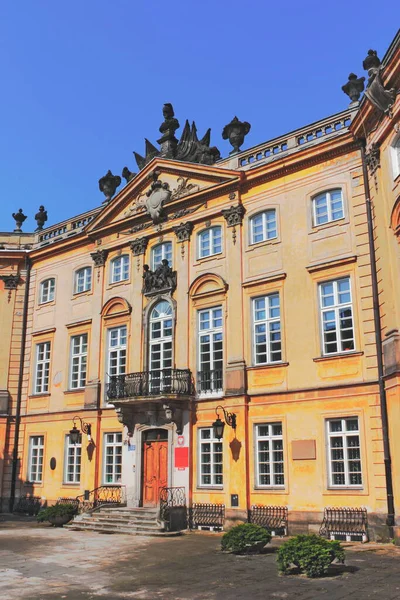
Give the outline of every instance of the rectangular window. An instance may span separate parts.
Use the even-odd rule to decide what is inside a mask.
[[[164,259],[168,260],[168,266],[172,267],[172,242],[164,242],[166,243],[159,244],[152,249],[152,270],[155,271],[161,264]]]
[[[256,478],[258,487],[283,487],[285,483],[284,476],[283,434],[282,429],[282,423],[272,423],[256,425]]]
[[[350,277],[346,277],[341,279],[319,284],[320,307],[321,313],[321,324],[323,339],[323,355],[353,351],[355,348],[352,302],[351,294]]]
[[[71,347],[70,380],[69,385],[70,389],[84,388],[86,381],[87,359],[88,343],[88,333],[71,337]]]
[[[270,209],[256,215],[250,219],[250,234],[251,244],[273,239],[277,237],[277,228],[276,209]]]
[[[41,483],[43,475],[43,467],[44,445],[44,436],[31,436],[29,439],[29,449],[28,472],[28,481],[34,483]]]
[[[222,442],[213,437],[213,428],[199,428],[199,433],[200,477],[200,486],[223,486],[223,455]]]
[[[42,282],[40,288],[40,303],[45,303],[53,301],[55,297],[55,280],[53,277]]]
[[[48,393],[49,389],[50,358],[50,352],[51,346],[50,342],[44,342],[36,345],[36,353],[35,374],[34,393],[39,394]]]
[[[75,288],[74,293],[77,294],[87,291],[91,291],[92,277],[92,271],[91,267],[86,267],[78,270],[75,274]]]
[[[199,359],[198,390],[200,393],[219,392],[223,390],[223,341],[222,318],[222,307],[215,307],[215,308],[199,311]]]
[[[198,254],[199,258],[204,258],[212,255],[217,254],[222,252],[222,229],[219,225],[214,227],[211,227],[199,233],[198,238]]]
[[[65,455],[64,478],[64,483],[80,483],[81,467],[81,437],[80,435],[77,444],[71,443],[69,435],[66,435],[65,442]]]
[[[281,342],[280,305],[279,293],[275,293],[267,296],[253,299],[253,336],[254,358],[255,364],[266,364],[282,361]]]
[[[333,487],[362,487],[362,481],[360,435],[358,417],[346,417],[348,418],[333,419],[327,420],[328,451],[329,453],[329,484]]]
[[[315,226],[320,225],[343,218],[344,214],[342,192],[339,188],[338,190],[333,190],[320,194],[313,199],[313,208],[314,224]]]
[[[108,330],[108,360],[107,371],[109,376],[122,375],[126,373],[127,327],[125,326],[113,328]]]
[[[116,258],[111,261],[111,283],[115,283],[129,279],[129,255],[123,255]]]
[[[122,462],[122,433],[104,433],[104,461],[103,480],[104,484],[117,484],[121,482]]]

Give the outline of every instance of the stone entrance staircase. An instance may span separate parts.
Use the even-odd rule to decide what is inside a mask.
[[[71,522],[64,527],[75,530],[87,530],[110,534],[119,533],[148,536],[169,537],[180,535],[180,531],[169,532],[164,530],[157,518],[157,509],[149,508],[103,507],[91,513],[85,513],[78,516]]]

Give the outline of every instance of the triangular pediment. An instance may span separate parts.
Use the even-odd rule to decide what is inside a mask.
[[[171,218],[178,214],[182,204],[186,205],[192,201],[201,203],[209,193],[218,193],[219,188],[224,194],[224,188],[234,185],[240,178],[240,172],[214,166],[207,166],[155,158],[117,194],[89,225],[86,230],[87,233],[110,228],[115,228],[119,223],[125,226],[134,226],[135,222],[149,221],[149,226],[155,222],[149,212],[148,198],[152,191],[158,191],[158,197],[163,197],[163,220]],[[155,187],[153,182],[157,182]]]

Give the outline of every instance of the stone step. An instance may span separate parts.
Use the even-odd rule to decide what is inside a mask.
[[[162,530],[162,528],[158,522],[153,522],[149,524],[143,524],[137,523],[130,521],[117,521],[101,520],[91,517],[87,517],[80,520],[74,521],[70,524],[85,525],[95,525],[99,527],[108,528],[114,527],[115,528],[125,527],[126,528],[131,528],[137,530],[151,529],[152,530]]]
[[[109,516],[105,516],[93,514],[90,518],[92,520],[98,522],[121,523],[142,525],[145,526],[149,525],[150,526],[160,526],[158,521],[155,519],[141,519],[125,517]]]
[[[123,534],[138,535],[154,537],[176,537],[183,533],[179,531],[175,532],[162,531],[161,529],[145,529],[139,530],[128,527],[118,527],[104,528],[104,526],[97,525],[94,523],[87,523],[80,521],[66,525],[65,527],[72,530],[81,531],[93,531],[106,534],[116,534],[120,533]]]
[[[158,513],[157,509],[111,509],[109,508],[105,509],[101,508],[97,513],[112,515],[125,515],[130,516],[134,515],[140,517],[147,516],[152,517],[156,517],[157,513]]]

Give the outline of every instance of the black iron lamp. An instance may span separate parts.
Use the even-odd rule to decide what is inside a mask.
[[[233,429],[236,430],[236,414],[228,412],[220,405],[215,408],[216,412],[217,418],[212,424],[214,436],[216,439],[220,440],[222,439],[225,425],[225,423]],[[225,422],[221,420],[218,411],[220,409],[223,411]]]
[[[82,420],[80,416],[74,416],[73,421],[73,427],[69,433],[71,443],[74,444],[78,443],[81,432],[87,434],[88,440],[90,443],[91,439],[91,424],[86,423]],[[81,426],[81,430],[77,429],[75,421],[79,419]]]

